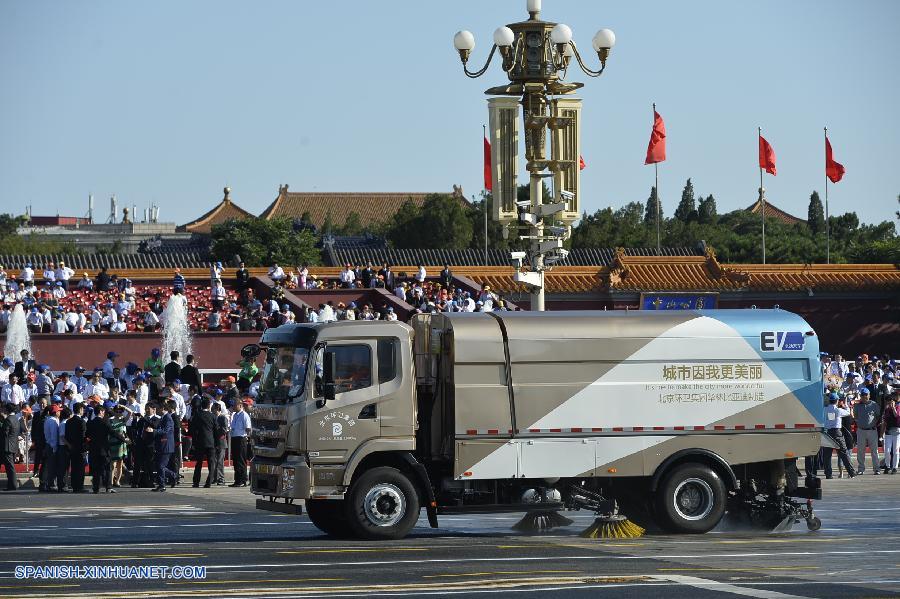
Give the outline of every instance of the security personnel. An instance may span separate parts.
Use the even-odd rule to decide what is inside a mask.
[[[145,432],[152,433],[154,438],[154,447],[157,470],[157,486],[153,491],[165,492],[167,475],[177,482],[179,475],[168,468],[169,463],[175,448],[174,423],[172,414],[175,410],[175,401],[167,400],[165,404],[165,409],[155,429],[148,427]]]
[[[95,417],[86,424],[86,435],[89,441],[89,455],[92,479],[93,492],[97,494],[102,483],[107,493],[115,493],[111,486],[110,440],[114,438],[127,442],[125,435],[112,429],[106,417],[110,406],[109,401],[95,405]]]
[[[842,418],[850,415],[850,411],[841,406],[837,406],[839,398],[837,393],[832,392],[829,396],[829,404],[824,410],[826,434],[832,439],[837,446],[838,450],[838,458],[848,473],[850,478],[853,478],[856,474],[851,464],[841,428]],[[826,448],[824,464],[826,479],[832,479],[832,468],[831,461],[832,453],[832,448]]]
[[[190,430],[193,442],[193,451],[196,462],[193,477],[193,487],[199,487],[202,465],[205,459],[207,466],[208,474],[204,487],[209,488],[215,479],[215,468],[213,464],[213,455],[215,448],[215,419],[210,410],[211,401],[207,398],[203,398],[201,406],[201,410],[198,414],[194,414],[190,422]]]
[[[84,404],[77,401],[72,407],[73,416],[66,423],[64,435],[68,446],[69,460],[71,472],[71,485],[73,493],[80,493],[87,492],[84,488],[85,456],[86,449],[85,444],[85,436],[86,424],[83,418]]]
[[[7,483],[6,490],[13,491],[17,489],[17,479],[14,462],[18,449],[18,436],[20,432],[20,422],[15,412],[15,406],[10,403],[4,403],[0,409],[0,455],[4,459],[0,464],[6,469]]]

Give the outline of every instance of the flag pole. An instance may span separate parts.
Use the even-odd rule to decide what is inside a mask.
[[[482,194],[484,217],[484,265],[488,267],[488,218],[487,211],[488,213],[487,198],[487,190],[483,188]],[[486,125],[483,124],[483,136],[486,140]]]
[[[654,162],[654,168],[655,172],[656,214],[657,244],[657,255],[661,255],[661,246],[660,223],[660,197],[658,181],[658,162]],[[656,105],[653,102],[653,121],[655,126]]]
[[[762,263],[766,265],[766,254],[765,231],[765,200],[763,184],[763,168],[760,164],[760,185],[759,189],[761,206],[762,224]],[[758,127],[758,138],[761,138],[761,127]]]
[[[829,215],[828,192],[828,186],[827,163],[826,165],[825,188],[825,213],[826,235],[826,264],[830,264],[830,230]],[[827,145],[827,127],[824,128],[825,136],[825,140]]]

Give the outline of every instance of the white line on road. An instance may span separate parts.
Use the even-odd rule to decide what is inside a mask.
[[[712,590],[761,599],[803,599],[796,595],[785,594],[775,591],[736,586],[732,584],[690,576],[680,575],[659,575],[654,578],[667,580],[685,585],[708,590]]]

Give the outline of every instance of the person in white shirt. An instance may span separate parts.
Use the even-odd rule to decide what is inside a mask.
[[[65,313],[64,320],[69,332],[77,332],[78,328],[79,320],[79,314],[74,311],[71,307],[70,310]]]
[[[56,273],[54,263],[49,262],[43,272],[43,280],[47,283],[54,284],[56,281]]]
[[[226,291],[221,280],[217,279],[216,278],[211,289],[210,294],[212,305],[215,310],[221,310],[224,305],[226,297]]]
[[[159,318],[148,306],[143,315],[144,332],[155,332],[160,322]]]
[[[82,277],[79,281],[77,287],[84,290],[92,290],[94,285],[92,280],[89,277],[87,272],[85,272]]]
[[[14,370],[14,364],[11,358],[4,357],[0,363],[0,385],[4,385],[8,383],[11,375]]]
[[[96,304],[91,307],[90,312],[90,326],[91,330],[95,332],[99,332],[103,320],[103,316]]]
[[[0,400],[4,403],[12,403],[18,405],[23,404],[25,401],[24,393],[21,387],[18,383],[18,377],[12,374],[0,392]]]
[[[307,320],[310,323],[315,323],[319,322],[320,318],[318,313],[314,310],[310,309],[308,313]]]
[[[4,267],[0,264],[0,292],[5,293],[8,287],[7,284],[8,275],[7,274]]]
[[[280,281],[285,279],[285,273],[283,269],[276,263],[268,272],[269,277],[274,281]]]
[[[26,323],[30,332],[35,333],[40,333],[44,324],[44,318],[35,306],[31,309],[26,317]]]
[[[110,333],[127,333],[127,326],[124,320],[120,320],[110,325]],[[124,319],[127,315],[127,312],[122,314]]]
[[[62,283],[63,288],[67,290],[68,288],[68,283],[71,277],[75,274],[74,270],[65,265],[64,262],[60,261],[56,270],[55,271],[55,277],[57,281]]]
[[[101,371],[95,371],[86,387],[84,394],[89,397],[92,395],[97,395],[100,399],[104,401],[109,398],[109,388],[106,382],[103,380]]]
[[[424,265],[419,264],[417,273],[415,278],[419,283],[423,283],[426,279],[427,274]]]
[[[174,402],[175,400],[176,408],[175,412],[179,418],[183,419],[186,414],[186,405],[183,396],[179,393],[181,385],[180,381],[176,379],[169,385],[170,393],[170,397]]]
[[[394,311],[393,307],[389,307],[386,315],[385,320],[390,321],[396,321],[399,319]]]
[[[34,271],[31,263],[27,263],[23,269],[21,270],[20,275],[22,279],[25,283],[29,283],[34,281]]]
[[[341,286],[344,288],[353,288],[356,279],[355,274],[350,263],[347,263],[344,269],[342,269],[339,276],[340,278]]]
[[[26,378],[26,380],[20,385],[22,389],[25,403],[31,403],[32,399],[37,400],[37,387],[34,381],[33,373],[30,373]]]
[[[133,389],[137,401],[141,408],[141,412],[142,414],[149,398],[149,388],[145,381],[144,375],[138,375],[133,380]]]
[[[66,297],[66,292],[61,281],[57,281],[54,286],[52,292],[52,296],[57,299],[62,299]]]
[[[273,314],[280,311],[280,307],[277,301],[273,298],[268,301],[268,310],[270,314]]]
[[[406,282],[400,282],[394,290],[394,295],[400,299],[406,301]]]
[[[56,385],[54,389],[54,395],[62,395],[66,389],[70,389],[74,392],[78,391],[76,384],[70,380],[68,372],[64,372],[60,374],[60,380]]]

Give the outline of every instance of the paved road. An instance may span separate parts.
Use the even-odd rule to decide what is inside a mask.
[[[621,541],[585,540],[576,535],[593,521],[590,514],[574,513],[575,525],[538,536],[523,536],[509,531],[517,515],[441,517],[442,529],[431,530],[423,518],[411,537],[399,542],[368,543],[333,540],[323,535],[305,518],[256,511],[247,488],[174,489],[163,495],[144,490],[122,489],[116,495],[57,495],[23,491],[0,495],[0,596],[19,597],[273,597],[302,595],[315,597],[469,595],[592,597],[645,597],[652,592],[671,597],[721,597],[729,595],[769,598],[807,597],[900,596],[900,476],[865,476],[854,480],[824,480],[826,499],[816,505],[824,524],[821,531],[810,534],[802,524],[786,535],[719,531],[701,536],[649,535],[639,539]],[[117,580],[15,579],[16,565],[170,566],[206,566],[205,580]]]

